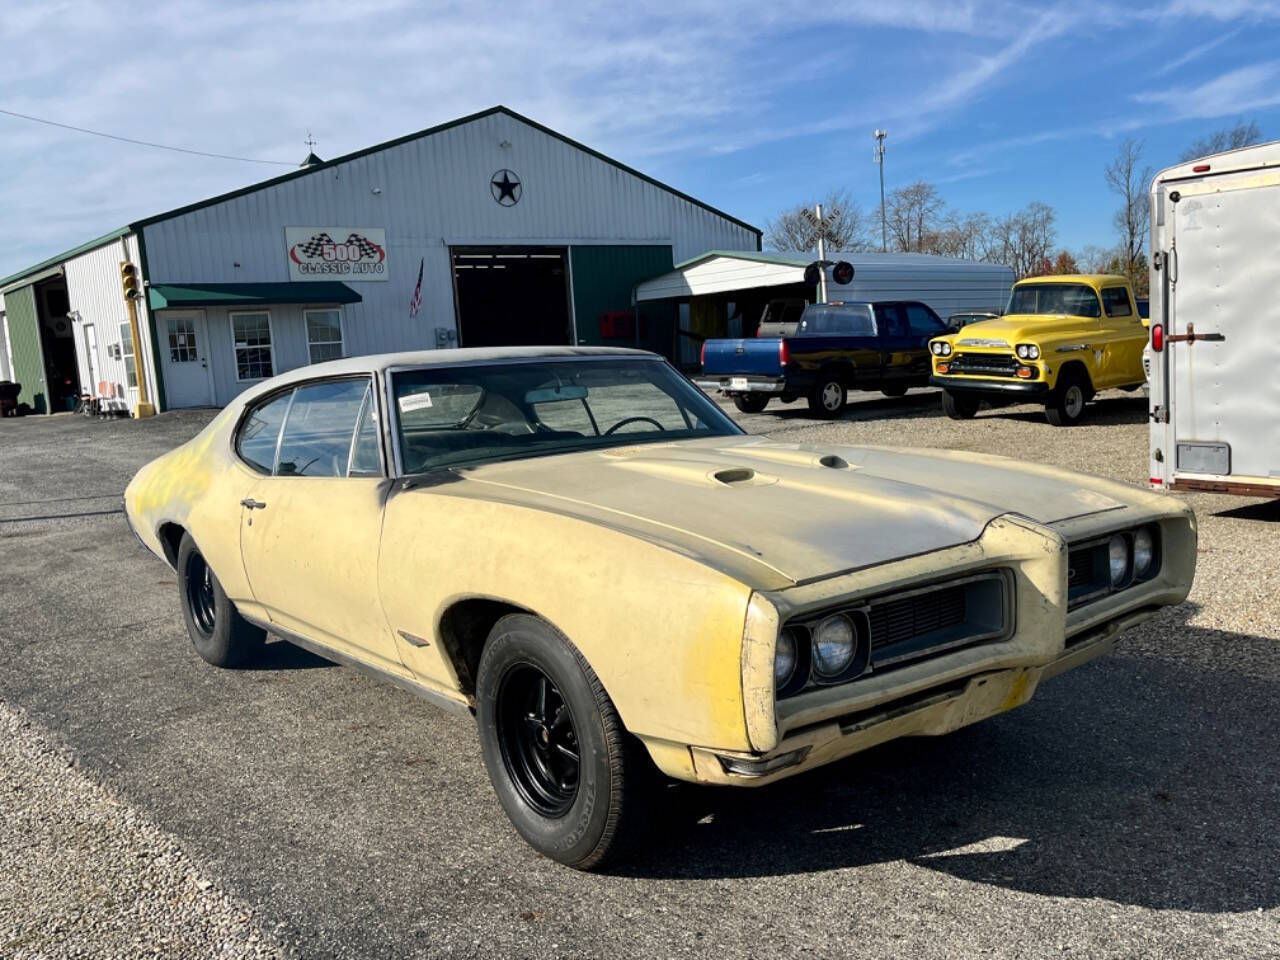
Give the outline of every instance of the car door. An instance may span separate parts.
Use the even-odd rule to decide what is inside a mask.
[[[949,332],[945,323],[927,305],[917,302],[909,302],[899,306],[905,315],[907,327],[907,344],[903,352],[907,368],[907,378],[912,386],[921,386],[927,384],[931,369],[931,359],[927,342]]]
[[[1142,353],[1147,341],[1147,331],[1125,285],[1117,285],[1101,288],[1103,310],[1101,346],[1102,355],[1099,361],[1099,379],[1094,382],[1097,387],[1127,385],[1142,382]]]
[[[380,603],[377,585],[377,566],[384,505],[389,485],[383,467],[376,395],[369,376],[317,381],[300,385],[291,394],[270,467],[266,469],[265,456],[242,457],[263,474],[243,503],[240,547],[251,593],[274,625],[382,666],[399,667],[399,659]]]
[[[891,390],[897,385],[909,385],[912,373],[911,364],[913,354],[906,313],[901,303],[880,303],[875,306],[877,326],[879,333],[882,358],[882,374],[881,387]]]

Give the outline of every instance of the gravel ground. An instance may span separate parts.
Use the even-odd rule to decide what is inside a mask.
[[[1191,496],[1201,526],[1200,568],[1190,601],[1130,632],[1116,654],[1046,684],[1028,706],[947,736],[894,743],[759,791],[679,790],[646,855],[608,875],[579,875],[536,857],[512,833],[486,782],[471,722],[438,712],[403,692],[274,642],[256,670],[216,671],[197,660],[182,630],[172,574],[132,542],[117,512],[119,493],[136,466],[195,432],[209,414],[188,413],[103,425],[61,416],[0,423],[0,685],[4,778],[0,783],[0,955],[206,957],[278,949],[299,957],[576,956],[774,955],[959,957],[1280,957],[1280,757],[1274,718],[1280,699],[1280,505],[1223,497]],[[1085,426],[1054,430],[1034,408],[1010,408],[956,424],[939,415],[937,395],[922,390],[897,401],[857,394],[841,420],[815,423],[796,405],[738,418],[748,430],[786,441],[877,443],[978,450],[1074,467],[1140,485],[1146,470],[1145,402],[1139,397],[1104,394]],[[147,892],[144,878],[160,893],[95,901],[100,886]]]
[[[58,745],[20,709],[0,700],[0,956],[14,959],[52,957],[131,957],[155,953],[173,957],[272,958],[284,956],[282,949],[264,936],[250,907],[225,893],[199,870],[178,842],[113,793],[76,769],[73,753]]]

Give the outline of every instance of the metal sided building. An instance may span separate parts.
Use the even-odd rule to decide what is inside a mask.
[[[22,384],[21,400],[37,411],[67,409],[79,394],[100,395],[134,411],[142,390],[158,409],[225,404],[246,387],[275,373],[339,356],[435,347],[571,343],[637,345],[673,356],[679,342],[674,304],[633,304],[634,286],[708,249],[758,251],[761,231],[503,107],[498,107],[326,162],[310,155],[298,171],[139,221],[1,280],[14,379]],[[138,266],[144,295],[134,300],[140,340],[134,345],[119,270],[125,261]]]

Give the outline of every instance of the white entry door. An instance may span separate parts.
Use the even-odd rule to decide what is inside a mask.
[[[213,404],[213,392],[204,315],[202,311],[182,312],[165,311],[160,326],[162,333],[162,357],[166,404],[170,408],[208,406]]]

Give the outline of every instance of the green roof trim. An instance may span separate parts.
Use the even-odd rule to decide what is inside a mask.
[[[130,227],[137,229],[218,204],[392,148],[494,115],[503,114],[590,155],[694,205],[755,233],[758,246],[762,237],[762,230],[726,213],[510,109],[502,105],[497,106],[387,141],[329,160],[307,165],[297,170],[198,202],[134,222]]]
[[[233,283],[181,284],[155,284],[148,288],[149,304],[152,310],[179,309],[194,307],[219,306],[227,307],[284,304],[347,304],[361,302],[362,296],[344,283],[332,281],[317,282]]]
[[[0,280],[0,288],[4,288],[46,269],[58,266],[64,261],[88,252],[129,234],[133,230],[129,225],[110,232],[13,274]]]

